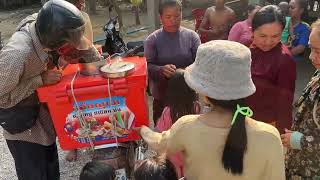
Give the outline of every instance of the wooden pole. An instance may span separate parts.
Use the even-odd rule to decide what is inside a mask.
[[[139,14],[139,6],[133,6],[134,11],[135,15],[135,19],[136,25],[140,25],[141,24]]]

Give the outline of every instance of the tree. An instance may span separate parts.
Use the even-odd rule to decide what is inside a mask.
[[[135,19],[136,25],[140,25],[141,24],[139,14],[139,7],[142,3],[144,1],[140,0],[130,0],[131,4],[132,3],[135,14]]]

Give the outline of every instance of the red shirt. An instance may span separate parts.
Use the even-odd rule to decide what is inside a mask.
[[[252,55],[252,63],[251,68],[252,78],[257,90],[253,95],[247,98],[247,102],[254,112],[254,119],[268,123],[275,122],[277,127],[280,132],[284,132],[284,128],[290,129],[292,122],[292,107],[295,88],[296,72],[296,64],[287,48],[280,42],[276,47],[269,51],[265,52],[254,46],[250,47]]]

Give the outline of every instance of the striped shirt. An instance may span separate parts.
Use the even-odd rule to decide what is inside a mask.
[[[9,41],[6,45],[0,52],[0,108],[8,108],[15,105],[33,93],[39,87],[43,85],[41,73],[47,70],[48,56],[45,52],[36,34],[35,26],[35,22],[28,23],[18,31],[14,33]],[[14,135],[4,131],[4,137],[8,140],[17,140],[40,144],[43,145],[50,145],[55,142],[56,136],[52,121],[46,105],[42,105],[40,109],[39,116],[34,126],[28,130]]]

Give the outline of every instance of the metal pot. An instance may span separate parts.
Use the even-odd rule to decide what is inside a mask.
[[[134,63],[123,61],[118,61],[116,62],[115,62],[105,65],[102,67],[100,69],[102,76],[106,78],[121,78],[126,76],[134,72],[135,67]]]

